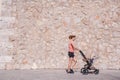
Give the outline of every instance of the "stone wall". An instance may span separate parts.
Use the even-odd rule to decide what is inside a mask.
[[[0,69],[29,69],[52,68],[67,68],[68,59],[67,52],[68,41],[68,37],[70,34],[74,34],[78,37],[77,38],[75,42],[76,46],[82,50],[88,58],[89,57],[94,55],[98,57],[95,61],[94,65],[99,68],[102,69],[120,69],[120,0],[0,0],[0,55]],[[80,68],[81,67],[85,64],[82,60],[82,58],[79,53],[80,52],[74,52],[76,53],[76,57],[78,61],[76,68]]]

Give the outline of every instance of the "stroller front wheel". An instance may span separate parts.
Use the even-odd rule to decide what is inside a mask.
[[[97,74],[95,75],[99,74],[99,69],[96,69],[94,72],[94,74]]]

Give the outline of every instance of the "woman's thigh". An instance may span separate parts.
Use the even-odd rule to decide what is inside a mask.
[[[72,62],[74,60],[71,58],[69,58],[69,62]]]
[[[73,58],[72,59],[73,62],[77,62],[76,58],[75,57]]]

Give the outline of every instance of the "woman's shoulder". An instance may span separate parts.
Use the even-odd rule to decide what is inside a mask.
[[[73,41],[71,40],[70,39],[69,44],[73,44]]]

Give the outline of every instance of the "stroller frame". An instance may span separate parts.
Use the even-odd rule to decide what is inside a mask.
[[[91,59],[86,58],[86,57],[82,51],[81,50],[79,51],[81,55],[84,59],[83,59],[86,63],[82,69],[81,67],[81,72],[83,75],[86,74],[90,73],[99,74],[99,69],[97,69],[93,66],[92,66],[94,59],[95,58],[89,58]]]

